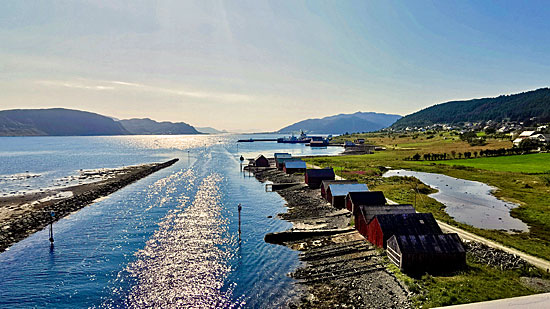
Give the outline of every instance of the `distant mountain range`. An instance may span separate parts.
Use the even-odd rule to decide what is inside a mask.
[[[109,117],[94,113],[76,110],[57,108],[50,109],[21,109],[0,111],[0,136],[81,136],[104,135],[120,135],[175,134],[201,134],[195,128],[185,123],[157,122],[150,119],[136,119],[122,120],[118,121]]]
[[[504,95],[493,98],[486,98],[461,101],[452,101],[432,106],[404,117],[393,124],[391,128],[400,129],[408,127],[422,127],[434,124],[456,124],[464,122],[480,122],[492,120],[499,122],[505,119],[512,121],[525,122],[536,116],[540,122],[550,121],[550,88],[543,88],[541,89],[510,95]]]
[[[193,126],[183,122],[171,123],[173,122],[159,122],[146,118],[142,119],[136,119],[120,120],[119,122],[130,134],[137,135],[166,135],[189,134],[199,134],[200,132],[196,130]]]
[[[307,133],[311,133],[318,134],[322,133],[333,134],[339,134],[357,132],[368,132],[380,130],[389,126],[402,117],[403,116],[397,115],[369,112],[358,112],[351,114],[341,114],[318,119],[310,119],[304,120],[283,128],[278,131],[278,133],[290,133],[302,130]]]
[[[211,127],[195,127],[196,130],[202,133],[209,134],[216,134],[227,133],[229,132],[225,130],[221,130],[221,131]]]

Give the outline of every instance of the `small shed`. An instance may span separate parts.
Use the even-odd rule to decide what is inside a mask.
[[[386,200],[383,192],[379,191],[368,191],[366,192],[350,192],[346,197],[346,208],[354,214],[359,210],[359,205],[370,206],[379,206],[386,205]]]
[[[331,203],[334,207],[340,209],[345,208],[345,200],[348,193],[353,192],[366,192],[369,190],[366,184],[358,183],[345,184],[339,183],[330,183],[328,189],[326,192],[326,197],[327,201]]]
[[[357,181],[353,180],[323,180],[321,184],[321,193],[322,197],[326,199],[326,192],[328,189],[329,184],[336,183],[340,183],[344,184],[349,183],[358,183]]]
[[[282,158],[292,158],[292,155],[289,153],[274,153],[274,157],[275,159]]]
[[[306,162],[305,162],[301,160],[296,160],[294,161],[288,161],[284,162],[283,171],[288,174],[299,173],[304,173],[306,170]]]
[[[435,219],[431,213],[405,213],[403,214],[397,214],[377,215],[367,224],[367,239],[375,245],[381,248],[386,248],[387,240],[394,235],[412,235],[435,234],[443,234]]]
[[[260,154],[260,155],[257,156],[254,161],[254,166],[259,167],[270,167],[270,164],[268,159],[264,156]]]
[[[460,237],[455,233],[450,234],[433,234],[411,235],[394,235],[387,240],[387,255],[391,261],[403,271],[407,273],[420,274],[427,272],[437,273],[451,271],[464,268],[466,264],[466,251]]]
[[[283,170],[284,164],[285,162],[290,161],[302,161],[302,160],[298,158],[294,158],[290,157],[291,158],[279,158],[275,159],[275,162],[277,169],[282,170]]]
[[[335,178],[335,174],[332,168],[326,168],[324,169],[307,169],[305,175],[305,183],[311,188],[319,188],[323,180],[334,180]]]
[[[355,228],[363,237],[368,238],[368,224],[376,215],[391,214],[402,214],[406,213],[411,214],[417,213],[412,205],[359,205],[355,213],[353,213],[354,217]]]

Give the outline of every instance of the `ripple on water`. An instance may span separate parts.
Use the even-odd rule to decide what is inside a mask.
[[[224,236],[227,224],[221,213],[219,185],[223,178],[217,174],[211,174],[203,180],[191,205],[181,211],[172,211],[162,220],[158,229],[147,243],[145,248],[137,253],[138,260],[129,265],[128,270],[131,275],[136,278],[137,283],[130,292],[127,301],[128,307],[226,307],[231,306],[232,290],[222,291],[224,281],[231,269],[228,262],[234,253],[226,248],[230,240]]]

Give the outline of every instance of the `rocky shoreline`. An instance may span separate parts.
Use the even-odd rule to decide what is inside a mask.
[[[321,198],[320,189],[310,189],[303,182],[303,175],[288,175],[274,169],[256,170],[255,175],[260,182],[270,181],[274,183],[301,183],[291,187],[275,191],[287,201],[288,212],[279,214],[279,217],[292,223],[292,229],[282,233],[274,233],[266,235],[269,242],[285,245],[300,252],[299,258],[304,263],[290,275],[298,281],[302,294],[298,300],[291,300],[288,306],[292,308],[404,308],[412,307],[409,301],[410,291],[384,266],[387,262],[384,254],[365,241],[362,236],[349,226],[350,214],[347,210],[338,210]]]
[[[179,159],[173,159],[166,162],[127,167],[120,169],[113,177],[96,182],[22,196],[0,198],[0,231],[0,253],[15,243],[42,229],[52,222],[51,211],[55,212],[54,222],[73,212],[78,210],[92,203],[99,198],[109,195],[122,188],[153,173],[176,163]],[[55,198],[50,200],[44,200],[45,196],[59,195],[60,192],[72,192],[70,197]]]

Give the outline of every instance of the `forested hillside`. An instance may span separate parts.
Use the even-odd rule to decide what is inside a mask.
[[[511,95],[505,95],[494,98],[488,98],[476,99],[465,101],[452,101],[432,106],[404,117],[393,124],[392,128],[399,129],[407,127],[418,127],[436,124],[455,124],[463,122],[476,122],[492,120],[495,121],[501,121],[505,119],[512,121],[529,121],[530,118],[535,117],[541,121],[550,121],[550,88],[543,88],[537,90]]]

